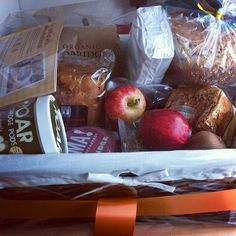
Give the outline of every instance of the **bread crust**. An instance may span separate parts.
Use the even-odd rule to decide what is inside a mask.
[[[197,85],[202,86],[209,85],[226,86],[230,86],[236,82],[236,28],[225,22],[215,22],[212,26],[209,21],[200,20],[199,18],[183,17],[177,17],[171,19],[172,30],[173,32],[176,49],[176,55],[177,55],[180,68],[183,74],[183,84],[193,86]]]
[[[178,88],[173,90],[164,108],[179,110],[179,107],[184,105],[193,108],[194,114],[192,119],[189,119],[190,124],[196,132],[201,130],[210,131],[222,137],[227,127],[233,116],[233,107],[230,101],[221,89],[215,86],[208,86],[200,88]]]

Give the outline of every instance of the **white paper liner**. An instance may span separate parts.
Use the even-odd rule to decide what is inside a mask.
[[[22,156],[18,155],[0,155],[0,188],[13,187],[31,186],[69,184],[74,184],[92,182],[122,183],[128,185],[143,185],[163,189],[169,191],[174,191],[166,185],[162,185],[164,181],[175,181],[183,179],[197,180],[216,179],[222,179],[228,177],[236,177],[236,149],[223,149],[221,150],[174,151],[152,152],[118,153],[90,154],[62,154],[26,155]],[[124,173],[133,173],[133,176],[120,176]]]

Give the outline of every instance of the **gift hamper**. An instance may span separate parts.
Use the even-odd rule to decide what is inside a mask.
[[[142,3],[123,1],[117,14],[104,11],[91,13],[91,9],[99,9],[105,1],[88,2],[20,12],[9,15],[0,26],[0,80],[1,84],[0,99],[0,235],[120,235],[213,235],[236,235],[236,164],[235,135],[236,131],[235,100],[236,40],[235,15],[236,9],[233,1],[223,0],[219,1],[183,1],[178,4],[171,1],[146,1]],[[117,0],[108,4],[118,4]],[[143,6],[136,9],[132,6]]]

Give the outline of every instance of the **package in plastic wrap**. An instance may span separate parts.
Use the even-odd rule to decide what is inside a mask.
[[[137,15],[132,24],[132,25],[128,47],[128,64],[129,76],[131,80],[140,85],[155,84],[160,84],[171,62],[174,55],[174,48],[171,30],[168,22],[166,13],[164,9],[160,6],[155,6],[153,7],[139,8],[137,11]]]

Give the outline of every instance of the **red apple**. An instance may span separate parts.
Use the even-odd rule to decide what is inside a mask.
[[[186,142],[189,138],[191,134],[191,128],[188,123],[185,117],[180,113],[174,110],[168,109],[153,109],[155,110],[150,110],[144,113],[144,114],[140,121],[139,128],[139,134],[145,145],[145,146],[151,150],[169,150],[180,149]]]
[[[118,118],[123,120],[126,121],[133,121],[139,118],[144,112],[146,108],[146,102],[145,98],[143,94],[139,89],[134,86],[130,84],[126,84],[120,86],[109,92],[105,100],[105,104],[104,108],[107,115],[112,121],[116,121]]]

